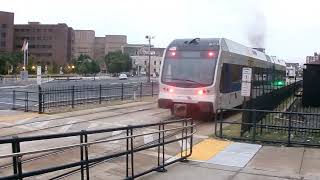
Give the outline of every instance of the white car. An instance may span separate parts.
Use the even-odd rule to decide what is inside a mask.
[[[126,74],[120,74],[119,79],[122,80],[126,80],[128,78]]]

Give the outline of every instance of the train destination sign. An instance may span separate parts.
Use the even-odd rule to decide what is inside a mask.
[[[241,96],[248,97],[250,96],[251,92],[251,84],[252,72],[252,68],[243,68],[242,71],[242,75],[241,92]]]

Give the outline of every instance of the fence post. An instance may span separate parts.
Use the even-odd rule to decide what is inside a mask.
[[[86,168],[86,172],[87,180],[91,179],[90,178],[89,169],[89,161],[88,163],[89,159],[89,154],[88,156],[89,152],[88,153],[89,149],[88,151],[89,146],[87,144],[85,147],[85,156]],[[86,131],[84,131],[84,142],[87,143],[88,143],[88,133],[87,135]]]
[[[129,164],[128,166],[129,162],[129,137],[128,139],[129,135],[129,125],[126,130],[126,134],[127,138],[126,139],[126,177],[128,180],[128,175],[129,173],[128,174],[129,168]]]
[[[15,110],[17,108],[15,107],[16,101],[16,92],[17,91],[13,90],[13,105],[12,109]]]
[[[133,139],[132,135],[133,137],[133,129],[134,128],[130,127],[130,134],[131,138],[130,142],[131,148],[130,146],[131,156],[131,179],[134,179],[134,150]]]
[[[218,113],[221,113],[219,111],[221,110],[217,109],[214,115],[215,117],[214,122],[215,120],[215,126],[214,124],[215,129],[214,130],[215,136],[219,137],[218,136],[217,133],[217,129],[218,121],[217,123],[218,119]]]
[[[25,94],[25,112],[28,112],[28,100],[29,102],[28,98],[28,94],[29,96],[28,91],[26,91]]]
[[[253,109],[252,121],[253,125],[253,129],[252,133],[253,131],[252,141],[255,142],[256,138],[256,126],[257,128],[256,124],[257,126],[256,121],[256,112],[257,114],[256,109]]]
[[[220,129],[219,134],[220,138],[222,138],[222,134],[223,124],[222,125],[223,119],[222,120],[223,116],[223,110],[221,110],[219,116]]]
[[[163,166],[160,170],[159,172],[165,172],[167,171],[164,166],[165,164],[165,148],[164,150],[165,142],[165,123],[163,123],[162,126],[162,131],[163,129],[162,136],[162,166]]]
[[[153,92],[154,88],[154,82],[152,80],[151,85],[151,92],[152,98],[154,96]]]
[[[291,121],[292,117],[291,119],[291,114],[289,114],[289,118],[288,131],[288,139],[287,146],[290,146],[291,144],[291,129],[292,131],[291,123],[292,125]]]
[[[161,139],[161,125],[159,125],[158,130],[159,131],[158,136],[158,145],[159,143],[158,148],[158,168],[160,165],[160,149],[161,145],[160,147]]]
[[[71,105],[73,109],[74,107],[74,98],[75,94],[74,90],[75,92],[75,87],[73,84],[72,89],[72,90],[71,94],[72,92],[71,97],[72,95],[72,100]]]
[[[38,112],[39,114],[43,112],[43,100],[42,96],[43,98],[42,93],[42,89],[40,85],[38,87],[38,100],[39,108]]]
[[[82,129],[80,136],[80,145],[81,143],[80,149],[80,153],[81,167],[80,166],[81,172],[81,180],[84,180],[84,163],[83,165],[84,157],[84,149],[82,144],[84,141],[83,135],[83,131]]]
[[[121,99],[123,102],[124,98],[124,83],[122,83],[121,86]]]
[[[142,82],[140,82],[140,98],[142,98]]]
[[[102,100],[102,85],[100,83],[99,88],[99,104],[101,104]]]
[[[18,176],[17,180],[22,180],[22,167],[21,156],[13,156],[13,170],[14,174]],[[12,137],[14,141],[12,143],[12,152],[15,153],[19,153],[20,151],[20,144],[18,140],[18,136],[14,136]]]

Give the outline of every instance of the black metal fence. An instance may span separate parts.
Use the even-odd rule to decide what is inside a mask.
[[[48,176],[45,176],[45,179],[55,179],[67,176],[79,172],[82,180],[86,179],[89,180],[92,176],[91,169],[99,163],[107,163],[117,158],[125,158],[125,171],[120,174],[125,175],[126,179],[133,179],[154,171],[162,172],[166,171],[165,167],[176,162],[184,160],[192,154],[193,135],[196,131],[194,122],[189,119],[182,119],[156,123],[148,124],[106,129],[87,131],[37,136],[21,137],[16,137],[5,139],[0,139],[0,145],[4,145],[11,146],[12,153],[4,154],[0,155],[0,165],[7,163],[4,167],[11,167],[13,174],[0,177],[0,180],[16,179],[21,180],[24,178],[32,177],[52,173]],[[140,168],[135,165],[135,153],[152,149],[157,151],[157,159],[154,166],[146,170],[136,170]],[[30,170],[27,166],[33,160],[37,160],[48,157],[50,153],[55,155],[60,151],[63,161],[57,165],[44,168],[51,163],[56,164],[58,163],[51,160],[39,165],[38,168]],[[180,156],[171,161],[165,161],[165,146],[178,141],[183,142],[180,151]],[[59,142],[68,142],[72,137],[73,143],[68,143],[64,146],[54,147],[43,149],[36,149],[33,147],[31,151],[23,150],[23,145],[31,143],[41,143],[42,147],[51,143],[52,139]],[[116,141],[122,141],[122,150],[113,151],[109,152],[104,148],[98,152],[99,148],[94,148],[96,144],[97,146]],[[137,139],[146,135],[156,135],[158,138],[151,142],[144,144],[137,145]],[[122,132],[122,136],[103,138],[92,140],[92,137],[99,137],[113,132]],[[68,162],[68,157],[76,152],[79,152],[79,161],[73,162]],[[154,131],[147,133],[136,133],[143,128],[152,128]],[[177,134],[181,134],[181,138],[176,138],[170,139],[170,137],[176,137]],[[80,143],[74,143],[80,140]],[[186,144],[190,143],[190,147]]]
[[[247,109],[251,109],[274,110],[278,110],[280,111],[288,109],[296,98],[300,97],[302,92],[302,87],[303,81],[294,79],[292,82],[288,82],[278,81],[282,83],[280,85],[274,83],[276,82],[264,81],[260,81],[258,80],[253,82],[252,89],[251,88],[252,95],[250,98],[250,100],[246,102],[245,106]]]
[[[289,145],[296,144],[303,145],[320,146],[320,114],[318,113],[295,112],[285,111],[258,110],[254,109],[221,109],[216,113],[220,113],[219,117],[216,115],[216,125],[215,134],[217,137],[235,140],[242,140],[256,142],[260,141],[261,142],[280,143]],[[231,113],[237,112],[237,116],[231,120],[226,118],[225,115]],[[252,118],[247,121],[243,121],[244,116]],[[244,132],[243,126],[248,127]],[[263,118],[258,119],[259,115]]]
[[[256,109],[261,110],[278,111],[282,111],[284,112],[295,109],[298,113],[300,109],[304,108],[297,103],[301,97],[302,85],[302,81],[296,81],[288,83],[289,84],[284,83],[280,86],[276,86],[270,83],[264,85],[258,82],[254,82],[252,89],[252,96],[249,100],[244,103],[243,109]],[[242,129],[241,133],[245,133],[250,127],[248,124],[252,123],[254,120],[258,122],[260,121],[268,115],[268,113],[258,113],[253,118],[252,113],[246,113],[244,112],[242,116],[242,122],[246,124],[241,125]]]
[[[57,110],[61,107],[67,107],[74,108],[77,106],[88,104],[97,103],[101,104],[101,103],[113,100],[134,100],[138,98],[142,98],[144,96],[152,96],[157,95],[159,90],[158,83],[154,82],[146,83],[142,83],[127,84],[121,83],[123,84],[95,85],[70,86],[58,87],[43,87],[39,86],[37,91],[25,91],[13,90],[13,109],[22,109],[25,111],[36,111],[40,113]]]
[[[303,81],[295,79],[287,80],[287,82],[280,80],[270,80],[267,78],[260,78],[264,76],[257,75],[252,83],[251,90],[251,97],[246,99],[242,107],[231,109],[221,108],[216,113],[216,125],[215,134],[217,137],[235,140],[242,140],[256,142],[261,142],[280,143],[289,145],[296,144],[303,145],[320,146],[320,107],[305,107],[302,102],[303,88]],[[234,114],[233,118],[228,118],[228,114]]]

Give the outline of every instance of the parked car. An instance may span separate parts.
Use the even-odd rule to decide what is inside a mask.
[[[126,80],[128,78],[126,74],[120,74],[119,79],[122,80]]]

